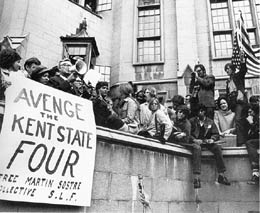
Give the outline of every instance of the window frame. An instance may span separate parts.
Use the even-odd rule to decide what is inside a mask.
[[[234,34],[236,29],[234,9],[233,4],[233,0],[226,0],[228,9],[228,14],[230,22],[230,25],[231,29],[218,30],[214,30],[213,27],[213,22],[211,4],[211,0],[208,0],[207,3],[208,11],[210,35],[211,50],[212,60],[220,60],[231,59],[232,57],[232,52],[230,55],[224,56],[217,56],[216,50],[216,44],[214,38],[215,35],[226,34],[224,35],[230,34],[231,36],[231,40],[232,48],[233,50],[233,42]],[[247,29],[250,33],[254,32],[255,36],[255,41],[258,45],[260,41],[259,36],[259,24],[257,21],[257,15],[256,4],[255,0],[251,0],[253,1],[249,1],[252,19],[253,25],[253,27],[247,27]],[[250,44],[253,45],[255,44]]]
[[[99,13],[105,11],[113,10],[112,9],[112,0],[105,0],[108,2],[101,4],[100,3],[101,0],[97,0],[96,3],[96,12]],[[99,10],[98,8],[101,6],[104,6],[105,4],[106,6],[109,5],[110,5],[110,8],[104,9]]]
[[[164,57],[163,38],[163,13],[162,15],[163,0],[160,0],[159,3],[155,3],[146,5],[139,5],[139,0],[135,0],[136,5],[135,16],[135,32],[134,43],[133,60],[134,58],[133,66],[137,65],[164,64]],[[159,9],[159,16],[160,22],[159,35],[141,36],[140,37],[139,30],[139,11],[146,10],[151,10],[154,9]],[[160,42],[160,57],[159,55],[160,60],[150,60],[144,61],[145,60],[140,61],[139,58],[139,52],[138,45],[139,47],[139,42],[149,41],[153,40],[154,41],[159,40]],[[154,59],[156,58],[156,47],[154,44]]]

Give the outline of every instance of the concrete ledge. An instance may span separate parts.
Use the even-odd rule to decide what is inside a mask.
[[[120,144],[130,146],[137,148],[144,148],[149,150],[161,152],[166,153],[170,153],[182,156],[190,156],[192,155],[191,151],[187,149],[182,146],[175,144],[161,144],[158,140],[152,139],[147,139],[147,138],[129,133],[119,131],[97,126],[97,138],[103,141],[114,144]]]
[[[166,144],[161,144],[158,140],[152,139],[148,139],[144,137],[132,134],[98,126],[97,127],[97,137],[101,140],[108,143],[116,144],[120,144],[137,148],[140,148],[154,151],[178,155],[181,156],[192,156],[192,152],[188,149],[180,145],[168,143],[166,141]],[[225,156],[247,156],[248,154],[246,148],[247,147],[222,147],[224,157]],[[202,152],[202,156],[205,157],[210,157],[214,155],[209,151],[206,150]],[[258,149],[258,153],[260,153],[259,151]]]

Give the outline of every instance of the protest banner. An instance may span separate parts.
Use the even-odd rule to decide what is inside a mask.
[[[96,128],[91,101],[63,92],[25,78],[18,78],[13,80],[12,85],[6,90],[6,101],[3,126],[0,136],[0,199],[6,200],[69,205],[84,206],[90,206],[96,147]]]

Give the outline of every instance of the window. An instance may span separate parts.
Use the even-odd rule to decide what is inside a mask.
[[[260,0],[255,0],[256,4],[256,8],[257,12],[259,25],[260,25]]]
[[[257,20],[257,13],[259,16],[260,4],[260,0],[256,0],[256,11],[254,11],[250,0],[210,0],[210,4],[212,23],[215,57],[232,57],[232,50],[233,36],[236,28],[235,24],[239,17],[239,11],[242,11],[242,13],[249,36],[251,45],[257,44],[259,41],[256,36],[256,24],[253,20]]]
[[[94,70],[99,71],[97,72],[101,74],[101,76],[100,81],[108,81],[106,82],[110,83],[110,79],[111,67],[107,66],[103,66],[97,65],[94,67]]]
[[[138,15],[138,26],[137,49],[137,61],[142,63],[143,62],[157,62],[162,60],[161,57],[161,29],[160,6],[160,1],[158,0],[139,0]]]
[[[98,0],[97,9],[98,12],[102,11],[111,10],[112,8],[112,0]]]
[[[139,0],[139,6],[148,5],[155,4],[159,4],[160,2],[160,0]]]
[[[141,10],[139,11],[138,22],[138,31],[139,37],[160,36],[160,10],[158,9],[152,9],[150,10]]]

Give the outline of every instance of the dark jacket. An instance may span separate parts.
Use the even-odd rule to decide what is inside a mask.
[[[248,121],[247,121],[249,129],[248,131],[248,135],[247,140],[254,139],[259,139],[259,114],[258,114],[256,115],[255,115],[253,119],[253,123],[251,124],[250,125]]]
[[[205,133],[202,138],[199,138],[200,130],[200,123],[198,117],[194,117],[190,119],[191,127],[191,131],[190,142],[193,142],[194,139],[212,139],[215,141],[219,140],[220,137],[219,134],[218,130],[214,122],[214,121],[209,118],[206,118],[205,122],[204,120]]]
[[[190,88],[190,92],[192,95],[195,86],[199,86],[199,89],[197,97],[198,99],[198,103],[201,104],[202,104],[207,107],[215,107],[214,96],[215,78],[213,75],[206,75],[206,76],[202,78],[198,77],[196,80],[193,78],[191,79]]]
[[[247,72],[247,70],[246,63],[242,63],[241,66],[240,71],[236,73],[233,74],[232,78],[234,83],[236,87],[237,91],[234,92],[231,92],[229,89],[229,85],[231,81],[231,78],[226,81],[226,90],[227,96],[229,100],[231,105],[232,105],[231,107],[237,103],[247,103],[247,97],[245,91],[245,76]],[[237,100],[237,92],[238,91],[240,90],[241,91],[243,95],[243,99],[241,100]]]
[[[191,126],[190,121],[187,119],[185,119],[180,121],[178,120],[176,121],[175,126],[179,132],[183,132],[187,135],[184,138],[180,139],[178,139],[175,137],[174,141],[181,144],[188,143],[190,142]]]
[[[113,129],[120,129],[124,124],[124,123],[114,112],[114,114],[110,111],[108,107],[108,102],[107,104],[106,100],[99,96],[96,97],[96,98],[92,100],[93,104],[93,108],[95,119],[96,125],[105,127]]]
[[[66,92],[73,94],[74,92],[72,86],[69,82],[65,80],[60,76],[53,76],[55,77],[51,77],[49,81],[50,86],[52,86],[52,87],[63,91]]]

